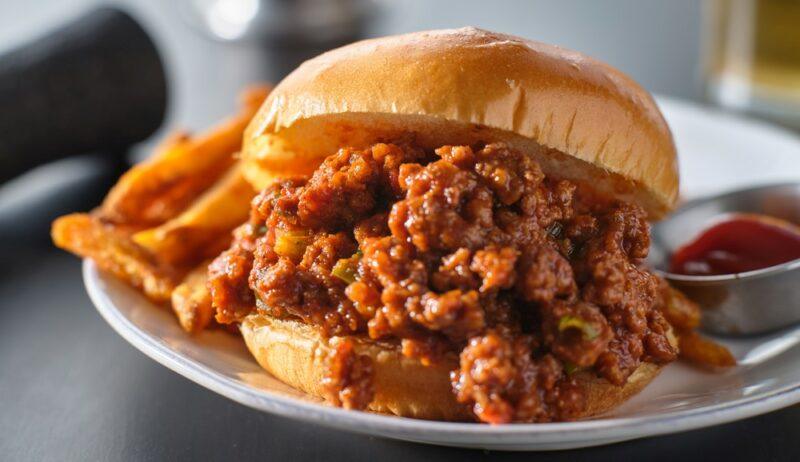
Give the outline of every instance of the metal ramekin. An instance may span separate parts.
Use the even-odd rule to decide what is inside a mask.
[[[652,231],[652,244],[648,263],[674,286],[699,304],[703,310],[702,328],[713,333],[732,335],[755,335],[777,330],[800,322],[800,259],[767,268],[736,274],[712,276],[688,276],[668,272],[669,259],[673,251],[696,236],[703,230],[727,214],[736,213],[752,213],[763,214],[800,224],[800,184],[778,184],[751,188],[688,202],[663,222],[654,224]]]

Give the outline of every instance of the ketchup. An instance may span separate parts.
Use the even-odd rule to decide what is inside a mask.
[[[670,271],[677,274],[694,275],[720,275],[740,273],[765,268],[800,258],[800,229],[789,223],[769,217],[743,214],[733,216],[706,229],[693,240],[679,248],[673,255],[670,264]]]

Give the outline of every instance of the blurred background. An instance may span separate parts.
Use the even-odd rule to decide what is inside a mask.
[[[510,0],[494,2],[479,0],[181,0],[167,2],[156,0],[122,0],[114,2],[95,0],[37,0],[34,7],[30,2],[3,0],[0,4],[0,49],[10,49],[98,5],[118,5],[136,18],[153,38],[163,56],[170,83],[169,123],[199,128],[234,110],[236,93],[247,83],[264,79],[277,80],[304,56],[359,36],[368,37],[428,29],[472,25],[561,45],[587,53],[622,69],[652,91],[685,98],[700,99],[703,93],[701,66],[703,3],[696,0],[609,0],[598,2],[584,1]]]
[[[180,0],[166,2],[155,0],[39,0],[32,2],[1,0],[0,5],[0,53],[12,50],[101,6],[115,6],[129,13],[152,39],[163,61],[169,88],[165,129],[177,126],[200,129],[235,109],[236,95],[244,85],[258,81],[277,81],[305,58],[354,39],[428,29],[472,25],[560,45],[586,53],[623,70],[653,93],[715,103],[739,110],[745,110],[800,127],[800,2],[793,0],[608,0],[597,2],[574,0],[507,0],[489,3],[479,0]]]
[[[154,387],[166,390],[162,418],[184,433],[146,432],[144,437],[159,441],[184,437],[189,447],[197,436],[187,419],[208,419],[217,412],[230,420],[267,425],[273,419],[203,392],[130,348],[94,314],[81,286],[78,260],[54,249],[49,241],[49,223],[56,215],[96,207],[111,184],[132,161],[146,156],[157,141],[178,127],[199,131],[236,111],[238,92],[250,82],[276,82],[305,59],[355,39],[429,29],[471,25],[576,49],[619,68],[654,93],[766,119],[800,130],[800,0],[505,0],[501,1],[467,0],[0,0],[0,253],[15,265],[0,266],[0,390],[26,389],[17,402],[4,401],[0,433],[19,436],[19,441],[0,438],[0,452],[26,456],[20,460],[56,459],[37,444],[41,433],[57,426],[59,420],[83,418],[90,428],[106,425],[112,434],[97,444],[77,427],[56,435],[51,448],[84,461],[85,450],[106,461],[116,450],[129,449],[133,459],[142,459],[125,436],[126,427],[104,412],[119,408],[115,384],[142,396],[121,409],[149,422],[148,409],[140,403],[156,399],[140,389]],[[95,399],[76,416],[73,409],[59,418],[58,406],[46,406],[40,397],[54,393],[45,384],[61,383],[55,403]],[[56,367],[48,371],[33,371],[25,365],[46,363],[60,349]],[[56,344],[31,340],[43,336],[30,326],[45,324]],[[108,376],[111,393],[95,385],[97,372],[116,371]],[[294,431],[307,436],[313,431],[284,422],[283,437]],[[176,397],[189,396],[197,406]],[[184,407],[171,414],[168,406]],[[325,436],[334,445],[338,436]]]

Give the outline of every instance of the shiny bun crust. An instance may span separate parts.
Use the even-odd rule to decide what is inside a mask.
[[[370,406],[371,411],[423,419],[459,421],[473,420],[468,408],[456,402],[449,380],[449,372],[459,367],[455,355],[437,364],[427,367],[402,355],[396,345],[376,342],[358,337],[352,337],[355,341],[357,353],[372,357],[375,376],[375,397]],[[316,328],[297,321],[276,319],[265,315],[251,314],[242,322],[241,331],[248,348],[260,365],[277,379],[314,397],[323,397],[322,382],[325,358],[339,338],[325,338]],[[614,408],[641,390],[657,376],[662,367],[651,363],[642,363],[623,386],[616,386],[589,373],[581,372],[576,377],[586,396],[587,407],[579,417],[590,417]]]
[[[244,144],[247,177],[259,188],[281,173],[309,173],[322,159],[343,146],[361,147],[412,133],[417,143],[432,148],[444,145],[502,141],[535,157],[548,175],[590,183],[598,193],[638,203],[656,219],[674,207],[678,192],[678,174],[675,148],[669,129],[651,96],[631,79],[615,69],[576,52],[516,37],[470,28],[430,31],[363,41],[342,47],[305,62],[276,87],[246,130]]]

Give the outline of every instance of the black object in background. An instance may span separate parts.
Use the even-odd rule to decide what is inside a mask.
[[[129,15],[117,9],[103,8],[91,12],[39,39],[0,57],[0,183],[33,167],[58,159],[88,152],[123,153],[125,147],[149,137],[161,124],[165,116],[167,104],[167,78],[158,51],[148,35]]]

